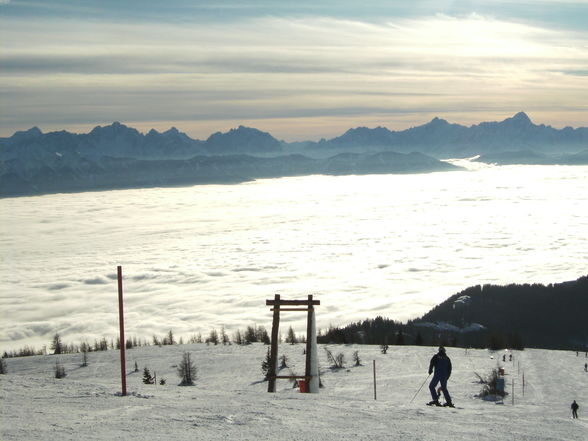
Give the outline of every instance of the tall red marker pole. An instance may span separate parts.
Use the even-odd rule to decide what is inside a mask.
[[[118,265],[117,269],[118,277],[118,288],[119,310],[119,317],[120,335],[119,342],[120,352],[121,372],[121,376],[122,396],[127,396],[126,381],[126,372],[125,349],[126,344],[124,334],[124,322],[123,299],[122,276],[122,267]]]

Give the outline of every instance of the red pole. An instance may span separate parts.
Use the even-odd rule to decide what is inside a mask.
[[[117,269],[118,277],[118,288],[119,310],[119,319],[120,333],[119,342],[120,352],[121,372],[121,376],[122,396],[127,396],[126,381],[126,369],[125,352],[125,348],[126,344],[124,334],[124,323],[123,300],[122,275],[122,267],[118,265]]]

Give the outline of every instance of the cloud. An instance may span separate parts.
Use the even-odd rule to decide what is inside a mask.
[[[83,283],[89,285],[101,285],[107,284],[111,283],[109,282],[105,279],[101,277],[95,277],[95,278],[83,280]]]
[[[12,127],[19,121],[28,121],[32,125],[113,121],[172,121],[265,119],[269,118],[332,117],[339,115],[387,115],[428,109],[435,113],[452,112],[454,108],[475,110],[474,103],[499,111],[504,102],[517,102],[516,109],[538,110],[558,102],[570,107],[581,107],[588,97],[582,86],[583,75],[572,74],[588,69],[587,32],[550,29],[473,14],[456,16],[439,14],[434,16],[384,19],[377,22],[316,16],[304,17],[259,17],[227,22],[218,21],[197,24],[82,21],[67,21],[56,19],[35,20],[26,28],[19,19],[2,22],[5,43],[0,68],[0,97],[5,102],[19,103],[10,114],[2,114],[0,122]]]

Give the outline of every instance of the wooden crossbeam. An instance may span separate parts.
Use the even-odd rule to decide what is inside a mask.
[[[320,305],[320,300],[266,300],[266,306],[280,306],[284,305],[291,306],[303,306]]]
[[[270,311],[276,311],[274,310],[285,311],[309,311],[309,308],[271,308]]]

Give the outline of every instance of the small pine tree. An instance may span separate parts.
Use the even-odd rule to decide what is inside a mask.
[[[253,326],[247,326],[244,336],[245,341],[248,343],[253,343],[258,341],[256,328]]]
[[[280,358],[280,365],[279,369],[283,369],[288,368],[287,362],[288,362],[286,355],[282,355]]]
[[[162,378],[161,378],[159,382],[160,385],[165,385],[166,383],[166,379]]]
[[[233,338],[233,342],[236,344],[240,345],[244,343],[240,330],[237,330],[234,334]]]
[[[221,327],[219,339],[220,341],[223,345],[226,345],[230,343],[230,340],[227,334],[226,333],[224,325],[222,326]]]
[[[170,329],[168,333],[166,338],[164,338],[164,344],[171,345],[177,344],[176,343],[172,330]]]
[[[63,351],[63,344],[60,336],[57,332],[53,338],[52,342],[51,343],[50,349],[54,351],[54,354],[61,354]]]
[[[270,348],[268,348],[267,351],[265,359],[262,361],[261,368],[262,372],[264,376],[264,381],[268,381],[269,373],[271,357]]]
[[[352,357],[355,364],[353,365],[356,366],[361,366],[361,360],[359,356],[359,352],[356,350],[355,352],[354,350]]]
[[[82,342],[79,348],[80,352],[91,352],[92,350],[92,349],[91,345],[86,342]]]
[[[154,379],[151,374],[148,368],[146,367],[144,368],[143,377],[143,383],[146,384],[154,384]]]
[[[339,353],[336,357],[336,367],[339,368],[343,368],[345,363],[344,353]]]
[[[213,343],[214,345],[218,345],[219,343],[219,338],[218,333],[215,328],[210,331],[209,337],[206,342]]]
[[[271,341],[268,333],[264,329],[264,333],[262,334],[262,338],[261,340],[264,345],[270,345],[271,343]]]
[[[134,363],[134,372],[138,372],[139,370],[136,360]]]
[[[289,344],[293,345],[299,342],[292,327],[290,326],[288,330],[287,336],[285,340],[286,343],[291,343]]]
[[[190,353],[188,352],[184,352],[182,359],[178,367],[178,375],[181,379],[180,386],[186,386],[193,385],[196,378],[197,372],[197,368],[191,360]]]
[[[83,350],[82,353],[82,362],[80,366],[81,367],[87,367],[88,363],[88,359],[87,350]]]
[[[55,374],[55,378],[60,379],[66,377],[65,369],[64,368],[58,360],[57,359],[55,366],[54,372]]]

